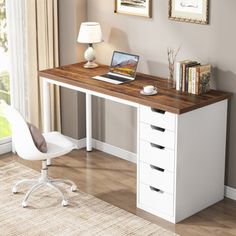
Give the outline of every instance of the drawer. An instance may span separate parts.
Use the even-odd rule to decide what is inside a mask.
[[[173,214],[173,196],[164,192],[156,190],[153,187],[140,183],[139,188],[139,199],[140,203],[152,209],[166,214],[170,216],[174,215]]]
[[[156,145],[152,143],[142,140],[141,139],[139,144],[140,146],[140,161],[142,161],[151,164],[155,166],[155,165],[167,170],[174,172],[174,151],[165,147]]]
[[[167,112],[149,107],[145,106],[140,106],[140,121],[146,123],[161,127],[166,129],[174,131],[175,129],[175,121],[176,115],[172,113]]]
[[[175,133],[171,131],[165,129],[161,129],[158,127],[147,124],[140,122],[140,139],[143,140],[148,141],[154,144],[161,145],[159,146],[167,147],[173,149],[174,149],[174,147]]]
[[[173,193],[174,185],[174,175],[173,173],[166,170],[162,169],[158,166],[151,165],[143,162],[140,162],[139,171],[140,171],[139,178],[140,178],[139,181],[144,184],[152,186],[163,191],[171,194]]]

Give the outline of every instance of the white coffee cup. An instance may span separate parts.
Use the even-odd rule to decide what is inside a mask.
[[[147,85],[143,87],[144,94],[145,93],[150,94],[151,93],[155,91],[156,91],[156,87],[155,87],[151,85]]]

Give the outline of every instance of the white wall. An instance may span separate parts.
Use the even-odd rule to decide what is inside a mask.
[[[124,15],[114,14],[114,0],[60,0],[60,15],[61,63],[66,64],[81,60],[83,51],[80,47],[79,50],[74,40],[77,33],[79,21],[75,19],[76,15],[81,17],[80,20],[97,21],[101,23],[105,42],[95,46],[96,48],[98,61],[106,64],[110,63],[112,53],[114,49],[134,53],[140,55],[139,71],[166,77],[168,73],[167,66],[167,56],[166,51],[169,46],[175,48],[182,44],[178,59],[194,59],[205,63],[211,63],[214,68],[214,86],[219,89],[231,92],[234,94],[229,107],[229,127],[227,149],[227,159],[226,184],[236,189],[236,147],[235,143],[236,137],[236,62],[235,58],[236,52],[236,32],[235,28],[236,16],[235,12],[236,6],[236,0],[215,0],[210,1],[210,25],[200,25],[170,21],[168,18],[168,0],[153,0],[153,19]],[[136,151],[135,141],[136,133],[136,111],[125,106],[106,101],[106,102],[95,99],[93,111],[94,113],[94,137],[106,142],[131,151]],[[77,133],[76,134],[71,130],[74,126],[67,120],[68,116],[75,117],[74,124],[82,122],[76,122],[79,114],[84,112],[82,104],[76,111],[73,96],[68,95],[66,99],[62,98],[64,111],[63,115],[64,132],[80,137],[84,137],[84,127],[77,127]],[[70,109],[67,104],[73,104]]]

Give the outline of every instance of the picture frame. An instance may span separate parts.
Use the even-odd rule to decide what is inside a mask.
[[[152,17],[152,0],[115,0],[115,7],[114,12],[117,13],[132,15],[136,16],[140,16],[150,18]]]
[[[184,22],[200,24],[209,24],[209,0],[169,0],[169,19],[172,20],[180,21]]]

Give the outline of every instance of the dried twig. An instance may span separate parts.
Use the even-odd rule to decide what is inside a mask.
[[[169,79],[173,79],[174,77],[174,66],[176,59],[181,47],[181,44],[178,49],[176,51],[172,48],[167,48],[168,62],[169,66],[168,64],[170,74],[169,75]]]

